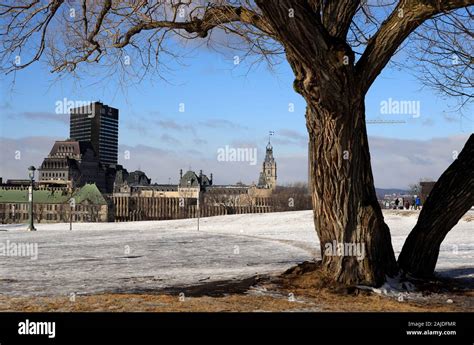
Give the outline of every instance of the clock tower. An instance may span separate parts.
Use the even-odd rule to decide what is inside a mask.
[[[277,168],[275,160],[273,154],[273,148],[271,144],[270,139],[266,147],[266,152],[265,159],[262,166],[262,171],[260,174],[259,183],[259,187],[269,188],[273,190],[276,188],[277,176]]]

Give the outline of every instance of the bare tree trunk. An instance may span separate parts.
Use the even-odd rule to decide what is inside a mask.
[[[336,281],[346,284],[356,284],[381,285],[386,279],[386,275],[393,276],[398,272],[391,241],[390,232],[384,221],[380,207],[377,201],[371,168],[369,149],[367,139],[363,101],[347,105],[348,113],[341,114],[315,107],[307,106],[307,125],[310,136],[310,167],[312,183],[312,196],[315,226],[320,240],[323,264]],[[334,244],[352,249],[352,253],[346,250],[342,252],[335,251]]]
[[[439,178],[422,208],[416,225],[407,238],[398,259],[399,266],[404,272],[416,277],[425,278],[433,275],[438,257],[441,244],[447,234],[458,222],[461,218],[474,204],[474,134],[471,135],[458,157]]]
[[[354,52],[344,40],[330,35],[319,23],[319,14],[314,12],[308,2],[283,0],[277,2],[260,0],[256,2],[268,19],[285,49],[286,57],[295,75],[294,90],[303,96],[307,103],[306,120],[310,141],[310,170],[312,185],[312,196],[315,226],[320,240],[323,264],[335,281],[345,284],[357,284],[380,285],[390,276],[395,275],[398,270],[393,250],[389,231],[376,198],[366,131],[364,99],[366,89],[355,69]],[[352,254],[341,249],[352,248]],[[288,13],[294,13],[293,19]]]

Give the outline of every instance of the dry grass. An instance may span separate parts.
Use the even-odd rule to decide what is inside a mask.
[[[466,311],[463,307],[455,303],[451,304],[433,303],[403,302],[376,295],[360,295],[356,296],[342,295],[324,291],[318,292],[311,296],[306,291],[294,290],[295,301],[290,301],[285,295],[280,297],[236,294],[220,297],[203,296],[199,297],[188,297],[181,301],[178,296],[165,295],[129,294],[106,294],[76,297],[75,302],[71,302],[67,297],[9,298],[0,296],[0,311],[39,312],[81,312],[85,311],[92,312],[236,312],[267,311],[271,312],[284,311],[364,311],[443,312]]]

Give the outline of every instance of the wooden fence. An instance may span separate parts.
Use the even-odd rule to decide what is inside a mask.
[[[255,198],[253,205],[243,206],[233,206],[209,204],[205,202],[201,204],[198,211],[197,204],[197,200],[189,198],[185,199],[181,198],[155,197],[132,197],[112,196],[110,199],[110,209],[109,214],[114,216],[109,219],[118,222],[129,221],[152,220],[162,220],[192,218],[196,218],[199,212],[199,217],[206,217],[233,214],[260,213],[266,213],[278,211],[285,211],[275,199],[271,198]],[[290,206],[285,210],[294,210]]]

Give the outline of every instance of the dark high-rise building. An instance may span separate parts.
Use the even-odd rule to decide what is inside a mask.
[[[74,140],[90,142],[99,158],[99,161],[106,166],[113,164],[117,164],[118,156],[118,124],[119,114],[118,109],[110,107],[99,102],[94,102],[89,105],[71,109],[70,114],[70,138]]]

